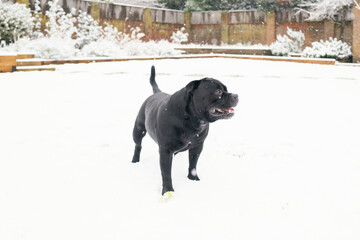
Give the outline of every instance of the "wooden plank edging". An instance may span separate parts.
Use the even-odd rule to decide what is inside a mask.
[[[291,57],[264,56],[251,55],[222,54],[195,54],[191,55],[166,56],[160,57],[135,57],[113,58],[97,58],[75,59],[50,60],[42,59],[16,59],[16,65],[19,71],[26,71],[21,69],[21,67],[27,67],[31,69],[38,70],[34,67],[39,67],[47,65],[79,64],[84,63],[93,63],[110,62],[131,61],[138,60],[136,61],[154,60],[177,59],[187,59],[210,58],[219,58],[251,60],[274,61],[288,62],[299,63],[318,64],[325,65],[335,65],[336,62],[335,59],[311,58]],[[15,67],[13,70],[14,71],[18,70]]]
[[[86,59],[52,60],[34,60],[33,63],[37,65],[48,65],[71,64],[89,63],[104,62],[110,62],[131,61],[135,60],[139,61],[148,60],[154,60],[177,59],[185,59],[208,58],[228,58],[235,59],[254,60],[277,61],[287,62],[304,63],[314,64],[329,65],[335,65],[336,61],[333,59],[308,58],[301,58],[291,57],[287,58],[283,57],[265,56],[244,55],[222,54],[198,54],[194,55],[183,55],[179,56],[157,57],[136,57],[114,58],[102,58]]]

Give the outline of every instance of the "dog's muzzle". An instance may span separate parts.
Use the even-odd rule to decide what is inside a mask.
[[[212,107],[209,111],[209,112],[212,116],[220,118],[225,119],[231,118],[235,113],[234,106],[235,108],[238,103],[239,99],[237,94],[229,94],[226,105],[223,106],[225,107]]]

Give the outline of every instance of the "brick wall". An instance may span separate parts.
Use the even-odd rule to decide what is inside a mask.
[[[59,0],[59,3],[67,13],[73,8],[89,13],[102,24],[107,22],[115,26],[121,31],[127,33],[134,27],[139,27],[146,36],[146,40],[151,40],[170,39],[172,33],[184,27],[189,34],[189,40],[193,43],[220,44],[224,43],[229,44],[246,43],[255,44],[270,44],[276,40],[276,35],[282,35],[286,33],[287,27],[304,32],[306,38],[305,45],[308,46],[314,41],[325,40],[331,37],[341,38],[340,33],[340,27],[332,22],[327,20],[323,21],[305,21],[307,15],[303,13],[297,14],[288,10],[267,13],[255,11],[235,11],[223,12],[219,11],[205,12],[194,12],[190,13],[165,9],[149,8],[121,4],[101,2],[93,2],[89,0]],[[360,51],[360,14],[358,9],[354,9],[354,14],[348,14],[348,18],[344,30],[343,40],[353,46],[354,58],[360,61],[359,57]],[[19,2],[27,4],[31,9],[34,9],[35,0],[16,0]],[[48,8],[47,4],[48,0],[40,0],[43,14]],[[353,22],[352,17],[353,15],[355,19]],[[44,18],[43,24],[47,20]]]

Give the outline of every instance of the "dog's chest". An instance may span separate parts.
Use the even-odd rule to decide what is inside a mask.
[[[206,137],[207,133],[207,128],[205,127],[195,131],[180,131],[179,135],[179,139],[181,143],[180,146],[181,149],[187,149],[192,145],[202,143]]]
[[[199,138],[195,135],[195,136],[190,135],[186,133],[181,133],[183,134],[180,134],[178,143],[176,144],[175,151],[176,153],[179,152],[185,151],[192,147],[194,144],[198,144],[200,142],[195,138]],[[199,134],[198,136],[200,136]]]
[[[201,135],[199,134],[193,134],[193,133],[191,134],[184,132],[180,135],[180,139],[184,146],[185,145],[189,145],[196,141],[196,137],[197,138]]]

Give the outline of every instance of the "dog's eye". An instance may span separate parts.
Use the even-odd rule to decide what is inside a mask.
[[[217,89],[215,92],[215,95],[221,96],[223,92],[221,89]]]

